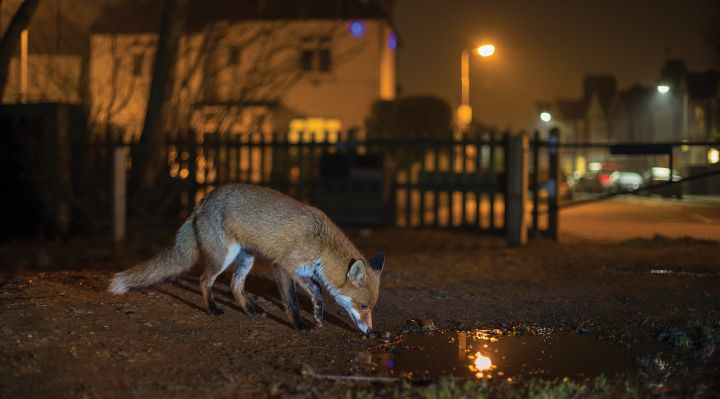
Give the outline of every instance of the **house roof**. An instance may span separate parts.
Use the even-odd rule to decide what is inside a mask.
[[[720,75],[718,71],[708,70],[708,71],[697,73],[688,73],[686,76],[686,84],[690,98],[694,100],[700,100],[717,97],[720,89],[719,85],[720,83]]]
[[[713,70],[709,70],[701,72],[692,72],[688,70],[683,59],[668,59],[661,70],[661,81],[675,86],[679,86],[683,82],[688,91],[690,98],[697,101],[718,96],[720,81],[718,71]]]
[[[604,111],[608,113],[617,95],[617,79],[612,75],[597,75],[589,74],[585,76],[583,83],[583,96],[588,102],[592,95],[597,95],[597,96]]]
[[[273,0],[246,0],[242,1],[232,0],[190,0],[187,12],[186,31],[200,31],[209,23],[220,21],[299,19],[378,19],[390,20],[390,11],[392,0],[305,0],[299,1]],[[165,2],[161,0],[129,0],[120,4],[108,4],[91,27],[92,33],[147,33],[158,32]]]

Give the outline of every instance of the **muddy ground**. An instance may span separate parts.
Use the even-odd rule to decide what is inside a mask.
[[[388,393],[385,385],[318,380],[301,372],[309,367],[317,373],[359,375],[371,373],[359,354],[384,341],[379,337],[364,337],[350,326],[348,317],[332,304],[326,308],[326,327],[309,331],[294,331],[285,320],[267,264],[258,263],[245,287],[267,313],[267,317],[247,317],[231,301],[227,275],[216,284],[216,297],[226,314],[212,318],[201,308],[196,273],[157,288],[115,297],[105,292],[110,275],[151,255],[170,239],[168,235],[134,238],[120,255],[105,242],[80,239],[65,243],[15,243],[0,245],[0,397],[345,397],[350,391],[361,389],[382,396]],[[671,363],[662,379],[639,389],[642,395],[715,395],[720,393],[717,343],[720,315],[720,244],[689,239],[646,239],[607,244],[576,241],[569,244],[537,239],[524,248],[507,248],[502,239],[455,232],[388,229],[350,231],[352,238],[368,256],[381,249],[388,255],[380,299],[373,316],[376,329],[399,337],[412,324],[409,320],[431,320],[441,329],[497,328],[511,330],[544,327],[561,330],[579,330],[602,338],[624,341],[663,339]],[[687,331],[689,339],[676,346],[671,338]],[[304,318],[312,320],[309,303],[303,299]],[[684,274],[651,274],[650,270],[674,270]]]

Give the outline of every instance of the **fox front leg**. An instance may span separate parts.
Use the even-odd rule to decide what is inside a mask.
[[[323,327],[323,298],[321,290],[319,285],[314,279],[305,277],[301,277],[296,279],[303,289],[307,292],[311,299],[313,304],[313,314],[317,327]]]
[[[300,316],[300,311],[295,287],[295,283],[286,272],[279,267],[275,267],[275,278],[282,298],[285,304],[285,308],[288,319],[297,330],[306,330],[308,327],[302,320]]]

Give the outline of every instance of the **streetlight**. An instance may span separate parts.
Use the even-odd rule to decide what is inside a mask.
[[[657,91],[662,94],[668,93],[670,89],[670,88],[668,85],[664,84],[659,84],[657,87]]]
[[[552,115],[548,112],[542,112],[540,115],[540,119],[544,122],[550,122],[552,119]]]
[[[479,56],[486,57],[492,56],[495,52],[495,46],[491,44],[485,44],[485,45],[478,46],[476,50]]]
[[[466,49],[461,52],[461,103],[458,108],[457,112],[458,120],[461,126],[464,127],[468,126],[472,120],[472,109],[469,102],[469,90],[470,86],[469,67],[469,51]],[[495,52],[496,48],[493,44],[483,44],[471,50],[484,58],[492,56]]]

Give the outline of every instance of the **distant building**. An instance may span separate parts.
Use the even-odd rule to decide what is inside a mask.
[[[553,116],[550,125],[560,127],[562,142],[610,143],[629,142],[678,142],[683,140],[698,141],[720,141],[720,84],[717,71],[692,72],[687,70],[684,61],[670,58],[661,69],[658,84],[651,86],[634,85],[624,90],[618,90],[615,78],[609,75],[587,75],[583,82],[583,95],[576,99],[560,99],[537,103],[538,112],[549,112]],[[612,160],[608,151],[588,149],[568,150],[568,161],[563,166],[566,172],[582,175],[590,162],[607,162]],[[704,147],[683,147],[675,159],[677,168],[705,165],[709,162],[709,149]],[[649,160],[634,159],[626,163],[638,169],[650,166]],[[662,94],[658,89],[658,85],[667,85],[668,90]]]
[[[585,75],[582,86],[583,91],[581,97],[576,99],[558,99],[551,101],[538,103],[539,112],[549,112],[552,116],[551,124],[560,128],[562,142],[575,143],[622,141],[625,133],[624,129],[618,129],[618,122],[622,117],[622,106],[617,90],[617,82],[615,77],[611,75]],[[565,164],[561,166],[566,172],[577,171],[584,173],[587,163],[602,161],[606,152],[592,149],[568,150]]]
[[[720,84],[718,71],[710,70],[699,72],[689,71],[682,59],[669,59],[661,70],[659,83],[668,86],[669,90],[663,94],[657,94],[655,118],[656,141],[678,141],[682,140],[699,141],[715,141],[720,140]],[[707,163],[707,149],[700,147],[682,149],[683,155],[680,159],[685,165],[701,165]]]
[[[389,21],[390,2],[377,0],[364,1],[348,0],[286,2],[278,0],[241,2],[229,0],[202,1],[191,0],[184,34],[180,41],[172,108],[175,115],[167,129],[174,131],[191,128],[200,133],[218,132],[231,134],[258,130],[270,135],[272,131],[289,132],[289,138],[294,141],[311,139],[309,132],[315,132],[315,140],[332,140],[340,130],[362,127],[375,100],[395,98],[397,39]],[[107,6],[93,26],[90,43],[90,88],[93,120],[101,122],[98,128],[124,132],[125,137],[137,137],[141,132],[147,101],[158,29],[162,14],[162,1],[131,1],[121,6]]]

